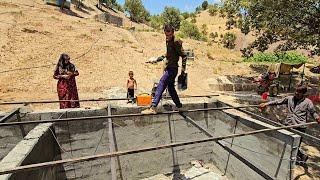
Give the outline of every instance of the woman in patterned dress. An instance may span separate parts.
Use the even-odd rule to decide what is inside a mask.
[[[76,68],[75,65],[70,62],[70,58],[69,55],[65,54],[61,54],[61,55],[55,69],[53,77],[58,80],[57,87],[57,89],[59,100],[61,100],[60,105],[60,109],[69,108],[79,108],[80,106],[78,95],[77,87],[75,77],[79,75],[79,73]]]

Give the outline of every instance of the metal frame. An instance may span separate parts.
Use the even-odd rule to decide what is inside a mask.
[[[91,99],[73,100],[48,100],[30,101],[20,101],[4,102],[0,102],[0,105],[7,105],[24,104],[46,104],[51,103],[68,102],[88,102],[111,101],[120,101],[131,100],[128,98],[100,98],[98,99]],[[219,96],[218,94],[213,94],[209,95],[187,95],[179,97],[180,98],[208,98],[212,97]],[[172,97],[166,96],[165,95],[164,99],[168,99]]]
[[[258,168],[221,142],[219,140],[225,139],[267,132],[298,127],[306,125],[313,125],[317,122],[288,126],[283,126],[280,124],[251,112],[242,109],[240,108],[257,107],[257,105],[241,106],[235,107],[225,103],[221,103],[227,105],[227,107],[211,108],[206,108],[209,106],[204,105],[205,109],[193,109],[182,112],[176,111],[171,111],[159,113],[156,115],[168,115],[169,128],[171,136],[170,114],[180,114],[186,122],[191,124],[206,134],[209,138],[192,141],[187,141],[180,143],[173,143],[171,138],[171,143],[159,146],[123,151],[118,151],[116,143],[115,133],[113,127],[112,118],[146,116],[153,116],[155,115],[132,114],[111,115],[111,105],[108,106],[108,116],[99,116],[76,118],[55,119],[51,120],[33,121],[5,123],[5,121],[16,114],[19,121],[19,109],[16,109],[4,117],[0,121],[0,126],[9,126],[18,125],[23,128],[23,125],[28,124],[37,124],[51,122],[65,122],[74,121],[91,120],[108,118],[108,123],[110,146],[110,153],[108,153],[78,158],[41,163],[22,166],[8,170],[0,171],[0,175],[4,174],[30,170],[59,165],[59,164],[79,162],[109,157],[111,158],[111,167],[112,179],[117,179],[116,159],[113,157],[116,157],[120,171],[120,175],[122,179],[120,159],[119,156],[162,149],[171,148],[174,154],[174,147],[183,146],[187,145],[214,141],[224,149],[243,163],[260,175],[266,179],[275,179]],[[261,121],[270,123],[273,125],[281,125],[280,127],[270,128],[238,134],[219,137],[215,137],[203,127],[198,124],[190,117],[184,114],[184,112],[198,112],[202,111],[206,112],[214,110],[225,110],[228,109],[237,109],[242,112],[256,117]],[[295,163],[295,158],[298,150],[296,146],[298,142],[297,138],[293,138],[292,145],[290,168],[290,179],[292,176],[293,170]],[[312,136],[304,133],[301,136],[318,141],[318,138]],[[175,166],[177,163],[175,159],[172,160]],[[207,119],[208,114],[206,114],[204,119]],[[275,177],[277,176],[278,172],[276,172]]]
[[[137,149],[123,151],[119,151],[111,153],[105,153],[96,155],[86,156],[78,158],[76,158],[61,160],[46,162],[27,165],[17,167],[8,169],[6,170],[0,170],[0,175],[27,171],[44,168],[49,167],[57,166],[62,164],[71,163],[81,162],[99,159],[103,158],[107,158],[126,155],[152,151],[157,150],[170,148],[189,145],[202,143],[215,141],[216,143],[220,140],[231,138],[239,137],[256,134],[269,132],[274,131],[291,128],[294,128],[302,126],[307,126],[317,124],[317,122],[310,122],[312,123],[307,123],[303,124],[287,126],[271,128],[269,128],[237,134],[233,134],[225,136],[213,137],[201,139],[190,141],[186,141],[177,143],[173,143],[162,145],[150,147],[141,148]],[[244,158],[243,161],[247,161]],[[232,153],[233,151],[229,152]]]
[[[2,123],[6,123],[10,118],[16,115],[17,121],[20,122],[21,122],[20,109],[21,108],[17,108],[13,110],[8,114],[0,119],[0,124]],[[26,133],[24,129],[23,125],[19,125],[20,130],[23,138],[24,137],[26,136]]]
[[[178,111],[168,111],[164,112],[160,112],[156,114],[143,114],[139,113],[135,114],[122,114],[118,115],[98,116],[84,117],[70,118],[66,118],[46,120],[36,121],[28,121],[18,122],[4,123],[0,123],[0,127],[5,126],[21,125],[30,124],[36,124],[54,122],[60,122],[77,121],[94,120],[110,118],[114,118],[131,117],[151,116],[164,115],[172,114],[176,114],[181,113]],[[183,111],[184,112],[192,112],[211,111],[218,110],[235,109],[251,107],[259,107],[256,105],[250,105],[248,106],[228,107],[210,108],[194,109]]]
[[[230,156],[231,153],[235,158],[236,158],[246,165],[254,171],[260,175],[264,178],[269,180],[273,180],[275,178],[273,178],[263,171],[254,165],[250,162],[234,151],[230,148],[224,145],[222,141],[221,143],[218,139],[218,141],[215,141],[218,145],[228,152]],[[214,135],[198,124],[191,118],[183,113],[179,113],[184,119],[187,122],[191,123],[194,127],[198,128],[198,129],[209,137],[214,137]],[[227,164],[228,166],[228,162],[227,160]],[[229,158],[229,156],[228,155],[228,160]],[[231,138],[234,139],[234,137]]]
[[[278,123],[272,120],[267,118],[254,113],[247,110],[241,109],[240,108],[236,110],[238,110],[246,114],[253,116],[255,118],[256,118],[261,121],[271,125],[279,127],[284,125],[280,123]],[[299,135],[304,139],[306,139],[314,143],[314,145],[319,146],[320,148],[320,138],[310,135],[306,133],[301,132],[295,129],[286,129],[291,132]],[[231,105],[226,103],[221,103],[230,107],[235,107]]]

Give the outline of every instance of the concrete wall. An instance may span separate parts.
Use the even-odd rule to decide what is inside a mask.
[[[22,132],[19,126],[9,126],[5,127],[0,127],[0,160],[1,160],[18,144],[23,138]],[[6,122],[10,122],[17,121],[17,116],[15,115],[6,120]],[[23,128],[25,133],[28,133],[34,126],[29,126],[25,128]],[[0,119],[5,116],[6,115],[0,115]],[[21,114],[20,117],[22,116]]]
[[[37,126],[31,131],[27,135],[22,141],[20,141],[6,157],[4,157],[0,163],[0,168],[5,169],[12,168],[24,165],[52,161],[61,159],[60,152],[56,143],[53,137],[54,130],[51,123],[47,123],[45,124],[41,124]],[[46,168],[43,169],[4,175],[0,176],[0,179],[2,180],[8,179],[13,180],[17,179],[18,180],[25,179],[40,180],[47,179],[45,180],[65,179],[65,174],[61,165],[56,167]],[[51,128],[53,132],[51,132],[49,128]]]

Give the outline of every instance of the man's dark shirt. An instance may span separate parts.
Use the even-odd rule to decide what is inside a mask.
[[[182,46],[182,41],[178,40],[175,40],[174,37],[171,41],[167,41],[166,43],[167,51],[166,58],[168,62],[167,63],[167,68],[178,68],[178,63],[180,55],[182,58],[182,67],[184,67],[185,69],[187,56],[184,52]]]

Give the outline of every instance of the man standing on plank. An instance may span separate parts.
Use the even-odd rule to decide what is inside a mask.
[[[159,103],[162,96],[162,94],[167,87],[169,92],[169,93],[172,99],[175,104],[177,109],[181,108],[182,106],[174,85],[176,76],[177,76],[178,72],[178,65],[179,57],[183,58],[182,59],[182,65],[181,74],[184,75],[185,73],[187,56],[184,52],[182,46],[182,41],[178,40],[175,39],[174,33],[174,29],[170,24],[169,26],[168,24],[164,26],[164,31],[166,38],[166,43],[167,51],[166,56],[162,56],[162,58],[157,58],[156,62],[162,61],[165,57],[167,59],[167,63],[164,72],[163,76],[161,78],[156,90],[155,96],[153,100],[150,108],[145,110],[140,113],[145,114],[156,114],[156,108]]]

